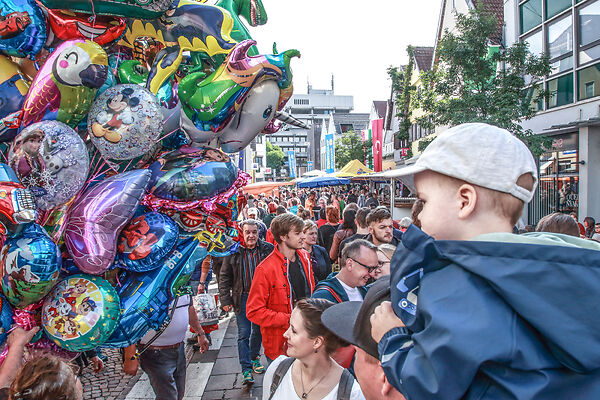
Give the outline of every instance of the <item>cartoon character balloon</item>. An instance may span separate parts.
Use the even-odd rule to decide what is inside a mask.
[[[67,249],[78,267],[86,273],[99,274],[107,270],[114,260],[117,248],[117,238],[120,232],[134,214],[150,178],[150,172],[146,170],[134,170],[105,179],[86,191],[73,202],[69,211],[66,223],[64,238]]]
[[[45,300],[42,309],[42,327],[51,340],[59,346],[70,351],[84,351],[93,349],[102,344],[113,332],[119,321],[120,313],[119,298],[115,289],[106,281],[99,277],[82,274],[71,276],[58,283]]]
[[[63,43],[50,55],[36,76],[23,107],[22,124],[26,126],[41,120],[57,120],[74,127],[85,117],[98,90],[104,83],[107,76],[107,55],[100,45],[88,40],[72,40]]]
[[[8,58],[0,55],[0,104],[3,104],[0,108],[0,119],[20,110],[24,104],[25,98],[29,89],[30,83],[22,73],[18,65],[13,62]],[[12,128],[5,126],[0,126],[0,142],[12,140],[17,133],[17,129]]]
[[[23,234],[16,238],[9,238],[5,243],[1,251],[2,275],[2,291],[10,303],[17,307],[22,308],[43,298],[52,288],[58,280],[61,266],[61,260],[59,250],[42,227],[36,224],[29,224]]]
[[[120,160],[128,160],[143,155],[149,151],[159,139],[162,132],[162,116],[160,106],[156,97],[146,89],[134,84],[121,84],[108,89],[96,99],[90,111],[88,122],[88,129],[91,140],[105,158]]]
[[[8,335],[9,330],[10,330],[13,323],[13,310],[6,298],[0,294],[0,346],[5,342]]]
[[[20,234],[26,224],[35,221],[37,217],[35,199],[31,191],[23,187],[19,182],[14,171],[6,164],[0,163],[0,243],[3,243],[4,235],[9,235],[14,236]]]
[[[0,0],[0,52],[11,56],[20,57],[24,57],[28,56],[32,58],[41,50],[46,41],[46,26],[44,16],[34,0]]]
[[[119,264],[128,270],[136,272],[145,272],[160,267],[163,261],[171,252],[177,242],[179,231],[176,223],[170,218],[163,214],[155,212],[149,212],[134,219],[124,228],[120,235],[117,249],[118,253],[117,257]]]
[[[207,147],[193,147],[186,146],[162,155],[160,159],[147,167],[153,172],[149,188],[149,194],[162,199],[177,201],[191,201],[209,198],[230,188],[238,176],[238,169],[227,155],[219,150]]]
[[[24,186],[31,189],[36,197],[37,206],[42,210],[49,210],[69,201],[85,184],[89,168],[89,161],[87,149],[84,142],[76,132],[66,124],[56,121],[43,121],[26,127],[14,141],[9,154],[9,164],[15,171],[19,179]]]
[[[195,236],[183,241],[162,264],[161,267],[144,273],[127,272],[119,279],[120,283],[117,289],[121,302],[122,315],[118,325],[111,337],[103,345],[108,347],[125,347],[138,342],[146,333],[150,329],[157,329],[168,319],[168,308],[178,291],[189,279],[195,267],[188,261],[198,245],[198,240]]]
[[[75,39],[86,39],[91,40],[101,45],[107,44],[119,38],[126,29],[125,18],[101,15],[95,15],[91,19],[89,14],[63,10],[53,9],[45,9],[47,16],[49,25],[54,35],[54,41],[47,47],[55,47],[64,41]]]

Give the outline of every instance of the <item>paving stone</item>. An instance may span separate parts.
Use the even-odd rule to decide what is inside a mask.
[[[212,375],[233,374],[240,372],[240,367],[239,362],[237,358],[221,358],[219,357],[215,363],[212,371]]]
[[[235,357],[237,360],[238,356],[238,352],[237,343],[236,346],[223,347],[220,351],[219,354],[219,358],[230,358]]]
[[[225,390],[220,390],[216,391],[205,391],[202,395],[202,400],[219,400],[223,399],[224,394]]]
[[[224,399],[248,400],[249,399],[257,400],[261,398],[262,396],[262,391],[259,396],[253,392],[248,390],[249,389],[232,389],[230,390],[226,390],[224,395]]]
[[[212,375],[209,379],[207,384],[204,391],[231,389],[234,387],[236,375],[234,374],[230,374],[226,375]]]

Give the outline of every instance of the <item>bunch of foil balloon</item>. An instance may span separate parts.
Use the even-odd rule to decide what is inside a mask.
[[[242,19],[252,26],[266,24],[267,16],[261,0],[0,0],[0,269],[0,346],[13,326],[42,328],[28,347],[49,350],[68,356],[99,347],[124,347],[136,343],[151,329],[158,330],[169,321],[169,303],[180,294],[195,268],[206,256],[225,256],[237,250],[240,236],[236,222],[244,201],[241,190],[250,177],[238,169],[229,154],[241,151],[259,134],[276,132],[282,123],[303,124],[282,111],[293,90],[290,61],[300,54],[295,50],[260,55]]]

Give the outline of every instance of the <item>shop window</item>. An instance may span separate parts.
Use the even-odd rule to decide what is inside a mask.
[[[572,103],[574,99],[573,86],[573,73],[568,73],[570,74],[548,81],[548,89],[550,96],[548,103],[548,108],[556,107]]]
[[[599,40],[600,38],[600,0],[579,9],[579,45],[583,47]]]
[[[569,15],[553,23],[548,26],[548,47],[550,60],[573,51],[572,22],[572,16]]]
[[[600,64],[597,64],[590,67],[578,71],[578,84],[579,88],[578,92],[579,100],[583,100],[600,95]]]
[[[549,19],[570,7],[572,3],[571,4],[571,0],[546,0],[546,18]]]
[[[530,0],[520,5],[520,23],[521,33],[525,33],[542,23],[542,0]]]

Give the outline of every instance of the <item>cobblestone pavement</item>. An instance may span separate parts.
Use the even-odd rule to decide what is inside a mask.
[[[110,400],[123,399],[124,396],[137,381],[141,373],[134,377],[126,375],[122,371],[121,357],[117,349],[104,349],[103,352],[109,359],[104,363],[104,370],[97,374],[92,373],[91,365],[85,368],[80,378],[84,391],[84,400],[97,399]]]

